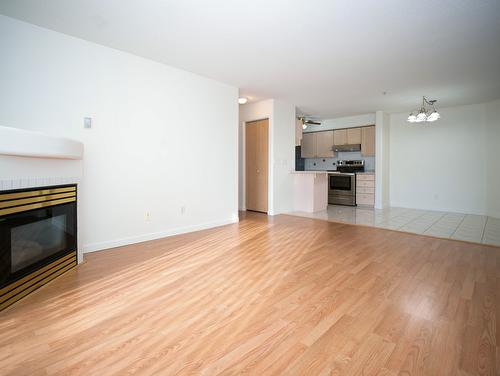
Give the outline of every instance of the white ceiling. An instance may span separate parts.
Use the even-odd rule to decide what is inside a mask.
[[[1,0],[0,13],[64,33],[152,59],[239,87],[242,94],[252,99],[277,98],[296,104],[303,112],[325,118],[371,112],[380,109],[388,111],[409,111],[417,107],[423,95],[438,99],[438,107],[474,103],[500,98],[500,0],[488,0],[235,0]]]

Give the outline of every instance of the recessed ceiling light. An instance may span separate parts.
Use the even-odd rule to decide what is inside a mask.
[[[246,104],[248,101],[249,100],[245,97],[241,97],[238,99],[238,103],[241,104]]]

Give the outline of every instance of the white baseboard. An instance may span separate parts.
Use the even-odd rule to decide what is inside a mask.
[[[141,235],[101,242],[88,244],[83,246],[83,253],[88,253],[137,243],[186,233],[193,232],[225,225],[239,222],[238,216],[229,219],[204,223],[196,225],[181,227],[158,232]]]

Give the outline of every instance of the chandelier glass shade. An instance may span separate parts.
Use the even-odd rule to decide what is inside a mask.
[[[422,101],[422,105],[419,111],[414,111],[408,116],[407,121],[411,123],[433,122],[441,118],[434,105],[437,100],[428,100],[424,95]]]

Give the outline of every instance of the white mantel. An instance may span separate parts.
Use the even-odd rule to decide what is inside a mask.
[[[0,126],[0,155],[42,158],[69,159],[82,159],[83,155],[83,144],[78,141],[66,138],[47,135],[40,132],[32,131],[9,127]]]
[[[70,139],[48,135],[38,132],[0,126],[0,191],[70,184],[78,184],[78,217],[81,217],[81,184],[83,173],[83,143]],[[82,255],[81,236],[79,242],[78,262],[82,262]],[[77,219],[78,227],[81,221]]]

